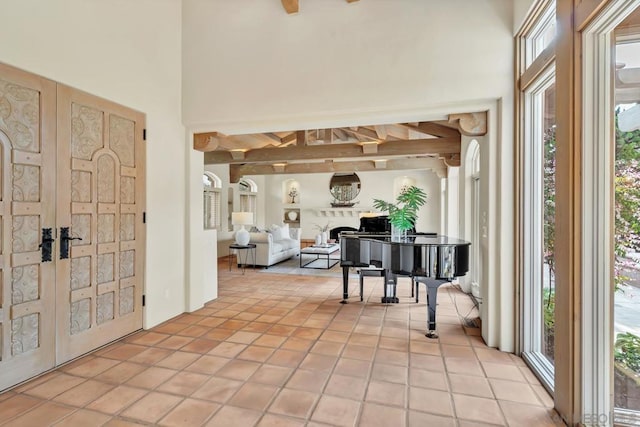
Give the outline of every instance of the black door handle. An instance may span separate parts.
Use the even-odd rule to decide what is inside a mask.
[[[60,247],[60,259],[65,259],[69,258],[69,241],[74,240],[83,240],[79,237],[70,237],[70,231],[69,227],[61,227],[60,240],[61,238]]]
[[[52,245],[55,240],[52,236],[52,228],[42,228],[42,241],[39,247],[41,250],[41,262],[52,262]]]

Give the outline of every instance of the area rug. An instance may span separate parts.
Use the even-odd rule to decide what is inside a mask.
[[[261,269],[260,272],[276,274],[304,275],[309,276],[334,277],[342,278],[342,269],[340,266],[339,262],[330,269],[318,268],[308,268],[311,267],[319,267],[328,265],[326,259],[320,259],[312,262],[304,268],[300,268],[300,260],[299,256],[295,256],[278,264],[277,264]],[[353,268],[350,272],[350,277],[354,279],[358,277]],[[335,259],[339,259],[339,251],[335,257]],[[304,261],[307,262],[306,255]],[[334,257],[331,258],[333,261]]]

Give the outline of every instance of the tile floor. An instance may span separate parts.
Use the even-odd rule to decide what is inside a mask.
[[[239,270],[227,271],[225,258],[219,265],[219,298],[195,313],[181,315],[150,330],[139,332],[0,395],[0,426],[122,426],[145,425],[178,426],[280,426],[284,427],[357,426],[562,426],[552,408],[552,400],[519,357],[487,347],[478,336],[465,333],[458,314],[474,316],[470,299],[452,286],[442,286],[439,291],[438,322],[439,339],[426,339],[424,293],[418,305],[411,299],[408,283],[399,285],[400,304],[381,305],[382,283],[380,278],[365,278],[365,303],[358,302],[356,283],[352,283],[350,304],[340,305],[342,290],[340,278],[272,274],[248,269],[243,276]]]

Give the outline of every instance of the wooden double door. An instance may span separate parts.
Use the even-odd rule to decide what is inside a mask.
[[[142,327],[142,299],[144,279],[144,171],[145,157],[143,137],[145,119],[144,114],[0,63],[0,391],[121,337]]]

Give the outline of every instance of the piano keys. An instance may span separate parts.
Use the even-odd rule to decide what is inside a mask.
[[[392,241],[390,234],[382,233],[342,232],[340,236],[341,256],[340,264],[343,270],[343,303],[347,303],[349,268],[374,266],[385,270],[386,297],[382,303],[397,302],[396,291],[397,276],[407,276],[419,283],[424,283],[427,288],[427,336],[436,338],[436,305],[437,287],[467,273],[469,268],[469,249],[470,243],[462,240],[434,234],[422,235],[411,235],[401,241]]]

